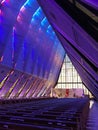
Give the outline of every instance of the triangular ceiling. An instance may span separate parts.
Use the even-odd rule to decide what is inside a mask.
[[[89,8],[85,3],[77,1],[73,4],[72,2],[74,1],[66,0],[59,1],[61,0],[49,0],[45,1],[41,0],[38,0],[39,3],[42,7],[45,13],[54,29],[67,53],[73,64],[80,76],[82,80],[85,85],[98,100],[98,35],[97,37],[98,31],[98,23],[97,18],[98,20],[97,10],[98,8],[93,7],[95,6]],[[78,7],[82,7],[84,4],[87,10],[84,10]],[[78,6],[81,5],[83,5],[82,6]]]
[[[67,53],[80,76],[83,82],[86,86],[98,100],[98,50],[97,37],[95,31],[92,33],[88,33],[72,18],[53,0],[37,0],[23,0],[19,1],[15,0],[3,0],[0,6],[0,67],[1,71],[0,80],[1,82],[0,87],[0,91],[1,97],[11,98],[28,97],[36,97],[44,95],[50,92],[51,88],[55,85],[58,77],[65,53],[63,48],[64,47]],[[53,27],[55,31],[58,36],[57,38],[52,28]],[[92,25],[90,30],[97,27]],[[58,39],[58,37],[62,43],[63,47],[62,47]],[[47,17],[50,21],[48,23]],[[40,8],[39,4],[41,5]],[[44,9],[44,13],[43,12]]]

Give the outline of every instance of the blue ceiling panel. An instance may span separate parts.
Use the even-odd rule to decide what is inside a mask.
[[[20,0],[8,0],[4,0],[1,2],[0,9],[0,65],[4,66],[9,67],[11,71],[9,72],[3,80],[1,86],[2,89],[8,88],[3,95],[8,98],[8,97],[11,98],[14,93],[15,98],[19,95],[21,95],[20,92],[24,92],[23,96],[30,96],[39,95],[39,93],[32,94],[30,90],[34,89],[31,87],[36,87],[38,86],[41,90],[41,88],[46,86],[47,89],[48,90],[49,90],[47,87],[52,86],[50,87],[54,86],[57,81],[57,78],[63,61],[65,52],[53,29],[50,24],[41,7],[38,3],[37,0]],[[16,82],[14,79],[12,86],[11,84],[14,75],[12,76],[11,76],[13,72],[18,74],[17,70],[18,71],[22,74],[27,75],[37,77],[28,87],[28,89],[24,93],[25,83],[21,83],[23,84],[18,86],[20,82],[19,75],[15,78]],[[43,81],[47,84],[43,86]],[[39,83],[36,83],[38,79]],[[44,87],[43,92],[44,90],[46,91]],[[5,86],[8,85],[7,87]]]

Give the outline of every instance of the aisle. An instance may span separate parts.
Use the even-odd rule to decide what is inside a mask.
[[[90,109],[87,123],[87,130],[98,130],[98,102],[96,102],[90,101]]]

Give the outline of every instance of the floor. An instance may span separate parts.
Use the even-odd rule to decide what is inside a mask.
[[[98,102],[90,101],[90,109],[87,123],[87,130],[98,130]]]

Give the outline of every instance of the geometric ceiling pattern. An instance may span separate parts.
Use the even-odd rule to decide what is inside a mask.
[[[62,46],[56,35],[41,8],[36,0],[2,0],[0,3],[0,98],[28,98],[44,96],[48,96],[48,94],[50,94],[51,87],[54,87],[57,81],[61,66],[64,58],[65,52],[65,51]]]
[[[82,81],[85,85],[98,100],[98,1],[94,0],[61,0],[63,1],[57,0],[49,0],[45,1],[41,0],[38,0],[38,1],[45,13],[50,23],[54,29],[64,48],[70,59],[80,76],[82,80]]]

